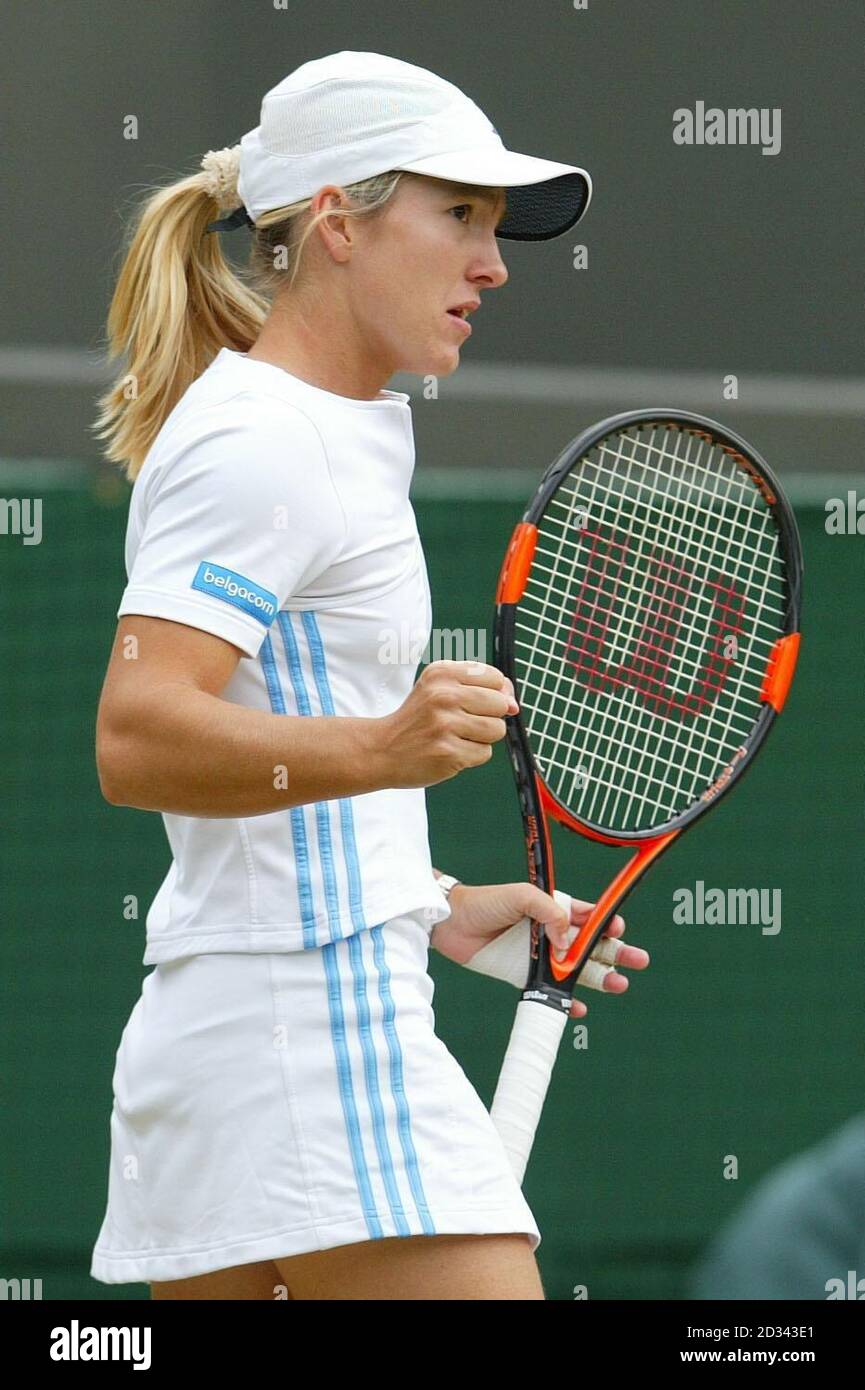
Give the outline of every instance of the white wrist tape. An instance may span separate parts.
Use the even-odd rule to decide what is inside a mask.
[[[466,964],[468,968],[509,983],[520,989],[525,988],[529,972],[530,926],[528,918],[523,918],[480,949]]]

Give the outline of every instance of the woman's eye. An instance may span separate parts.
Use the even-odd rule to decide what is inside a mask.
[[[456,213],[464,211],[467,212],[471,211],[471,205],[466,204],[462,205],[459,205],[451,209],[452,213],[456,212]]]

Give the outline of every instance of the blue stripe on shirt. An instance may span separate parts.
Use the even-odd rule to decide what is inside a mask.
[[[349,906],[352,922],[356,930],[365,929],[368,925],[363,911],[360,867],[356,843],[352,805],[350,798],[339,798],[339,809],[342,841],[349,886]],[[323,644],[314,611],[303,611],[301,616],[309,647],[314,678],[323,715],[335,715],[335,709],[328,679]]]
[[[314,805],[320,858],[325,894],[330,940],[339,939],[344,935],[340,918],[339,897],[334,864],[330,827],[330,814],[327,802],[317,801]],[[307,690],[301,659],[290,613],[281,610],[277,619],[284,643],[291,681],[299,714],[303,716],[312,716],[312,708]],[[314,935],[312,942],[303,944],[314,946],[318,945]]]
[[[290,818],[297,874],[297,885],[303,931],[304,946],[315,946],[315,911],[310,868],[310,860],[303,806],[290,807]],[[273,713],[286,715],[286,707],[270,635],[265,636],[261,649],[261,661]]]

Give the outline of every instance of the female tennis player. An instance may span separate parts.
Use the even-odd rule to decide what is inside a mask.
[[[482,294],[508,279],[496,239],[545,240],[573,228],[590,200],[590,177],[579,168],[507,151],[487,117],[457,88],[428,71],[380,54],[345,51],[303,64],[264,97],[260,124],[235,147],[206,154],[199,172],[151,193],[139,213],[109,310],[110,351],[128,359],[96,422],[108,454],[134,480],[126,546],[127,582],[96,724],[99,781],[108,802],[161,812],[174,860],[147,914],[145,964],[151,966],[116,1053],[107,1210],[92,1257],[92,1276],[105,1283],[148,1281],[159,1299],[543,1299],[534,1252],[541,1238],[484,1104],[435,1031],[427,950],[523,986],[530,913],[563,950],[590,904],[520,882],[469,887],[431,867],[424,788],[488,761],[515,707],[513,686],[487,664],[437,660],[424,668],[381,660],[385,638],[408,627],[426,643],[432,619],[425,561],[408,492],[415,460],[409,395],[384,387],[396,370],[446,377],[455,370]],[[622,943],[619,917],[583,982],[619,994],[628,984],[615,965],[642,969],[647,953]],[[234,273],[220,249],[220,233],[251,226],[250,270]]]

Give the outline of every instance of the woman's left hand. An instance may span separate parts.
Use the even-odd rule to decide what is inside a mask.
[[[474,886],[458,883],[450,892],[451,916],[433,928],[430,945],[452,960],[523,988],[528,975],[530,918],[541,922],[554,950],[565,951],[595,906],[557,890],[553,897],[528,882]],[[611,994],[623,994],[630,982],[612,966],[641,970],[650,964],[647,951],[618,941],[625,929],[623,917],[615,915],[595,945],[577,981]],[[569,1017],[581,1018],[588,1012],[585,1002],[574,998]]]

